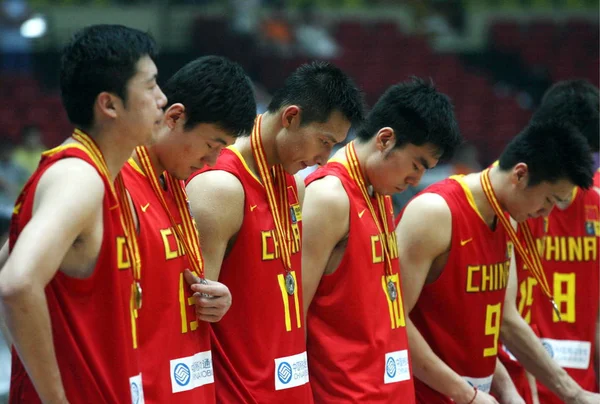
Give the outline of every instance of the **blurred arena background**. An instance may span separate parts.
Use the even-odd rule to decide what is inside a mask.
[[[35,168],[41,150],[61,143],[71,132],[71,127],[62,108],[57,89],[60,47],[76,29],[86,25],[100,23],[119,23],[151,32],[160,46],[161,54],[157,62],[162,82],[188,61],[205,54],[221,54],[241,63],[254,80],[260,113],[266,108],[272,91],[282,84],[285,77],[302,62],[315,59],[330,60],[349,73],[363,89],[368,104],[372,105],[386,87],[414,75],[431,78],[440,89],[452,98],[462,133],[467,142],[452,161],[427,173],[420,188],[454,173],[468,173],[492,162],[505,144],[524,127],[544,92],[553,82],[569,78],[584,78],[599,86],[599,0],[200,0],[0,0],[0,241],[4,242],[14,200],[29,175]],[[4,402],[9,383],[10,355],[0,343],[0,402]],[[395,199],[398,210],[418,189],[410,189]]]

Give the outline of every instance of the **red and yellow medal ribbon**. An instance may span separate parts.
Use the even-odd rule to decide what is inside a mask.
[[[102,175],[110,186],[113,198],[118,201],[121,208],[120,221],[125,237],[126,248],[129,256],[134,277],[134,279],[139,280],[141,272],[141,262],[135,229],[135,225],[121,175],[119,174],[115,181],[117,188],[116,190],[113,184],[102,153],[94,141],[85,133],[76,128],[72,137],[84,146],[90,153],[90,155]]]
[[[104,158],[101,151],[91,137],[79,129],[75,129],[72,137],[84,147],[92,159],[105,180],[110,186],[110,190],[113,200],[117,202],[120,209],[120,213],[119,218],[125,241],[125,246],[128,254],[134,280],[131,286],[130,311],[131,315],[132,336],[134,349],[137,348],[137,334],[136,319],[138,316],[138,311],[142,305],[142,293],[139,284],[141,273],[141,260],[136,235],[135,224],[127,195],[121,174],[118,174],[115,180],[116,188],[114,186]]]
[[[281,165],[276,165],[270,171],[267,161],[260,133],[262,115],[258,115],[251,135],[251,145],[254,158],[259,172],[260,178],[266,191],[269,205],[275,224],[277,234],[281,248],[281,258],[287,272],[292,270],[291,260],[292,242],[292,231],[285,172]]]
[[[348,170],[351,177],[358,186],[361,191],[365,202],[375,223],[381,238],[381,242],[384,258],[386,275],[390,277],[393,273],[392,266],[392,258],[387,245],[389,230],[387,215],[387,211],[385,203],[386,197],[375,192],[375,196],[378,204],[379,216],[376,212],[372,203],[361,171],[354,144],[354,140],[346,146],[346,158],[348,162]]]
[[[535,242],[527,223],[528,222],[520,223],[517,228],[522,232],[525,243],[525,247],[518,237],[513,227],[501,208],[491,184],[489,173],[490,168],[488,168],[481,173],[480,179],[483,190],[498,219],[504,228],[513,244],[526,265],[537,281],[545,295],[551,300],[554,307],[556,308],[543,268],[541,261]]]
[[[140,146],[136,148],[136,152],[145,173],[148,178],[154,193],[158,198],[164,210],[167,214],[178,240],[182,244],[193,271],[202,278],[204,278],[204,263],[199,241],[199,236],[189,208],[187,195],[182,181],[175,178],[166,171],[163,173],[168,189],[172,192],[182,220],[182,226],[178,225],[169,208],[166,201],[158,179],[156,175],[147,150],[146,146]]]

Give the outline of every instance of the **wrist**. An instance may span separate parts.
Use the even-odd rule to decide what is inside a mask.
[[[564,395],[564,400],[566,404],[577,403],[577,400],[579,396],[583,393],[583,389],[579,388],[575,390]]]
[[[472,386],[468,384],[462,386],[461,391],[451,396],[452,400],[457,403],[462,404],[470,404],[474,401],[477,394],[477,388]]]

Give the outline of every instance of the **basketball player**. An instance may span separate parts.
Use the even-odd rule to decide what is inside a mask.
[[[549,353],[583,389],[598,392],[597,375],[594,368],[594,360],[598,347],[596,337],[600,301],[599,286],[598,253],[600,232],[599,215],[600,197],[594,190],[576,189],[565,203],[558,204],[547,218],[536,218],[529,221],[533,236],[537,241],[546,278],[549,283],[551,293],[558,305],[559,313],[554,313],[552,306],[543,296],[537,281],[520,259],[516,259],[518,286],[507,292],[507,300],[511,290],[516,293],[519,313],[536,329]],[[570,80],[557,83],[546,92],[541,105],[532,118],[535,123],[555,119],[572,124],[585,136],[591,149],[597,152],[599,148],[599,122],[598,118],[599,104],[598,89],[585,80]],[[524,369],[515,361],[510,359],[507,352],[502,357],[516,384],[521,384],[523,391],[527,389]],[[552,404],[563,402],[541,383],[537,387],[540,402]]]
[[[304,304],[307,326],[307,349],[312,390],[316,402],[415,403],[415,396],[410,367],[395,235],[393,209],[390,196],[418,183],[426,170],[435,166],[440,158],[451,154],[461,141],[449,97],[436,91],[433,85],[418,79],[391,86],[376,104],[357,134],[357,139],[338,151],[328,163],[308,177],[303,212],[303,248],[302,252]]]
[[[227,315],[218,323],[212,324],[214,333],[213,348],[217,401],[225,403],[311,403],[312,399],[308,376],[302,294],[301,255],[301,206],[304,189],[302,180],[292,175],[310,165],[325,163],[334,144],[344,139],[352,123],[360,122],[363,113],[362,98],[354,83],[338,68],[328,63],[316,62],[299,67],[275,94],[266,113],[257,117],[251,137],[240,137],[231,148],[225,149],[216,165],[204,172],[194,173],[187,186],[192,209],[201,235],[211,235],[202,239],[207,279],[218,279],[230,288],[235,301]]]
[[[508,221],[507,213],[520,223],[531,217],[547,215],[556,203],[569,197],[574,186],[591,187],[593,172],[591,157],[585,140],[576,129],[558,123],[532,124],[514,138],[502,153],[498,165],[479,173],[463,176],[456,176],[429,187],[412,200],[403,212],[396,230],[406,305],[406,311],[410,313],[407,328],[412,355],[417,401],[421,403],[496,403],[495,399],[488,394],[492,388],[492,378],[497,367],[498,341],[502,319],[512,249],[507,242],[507,235],[518,252],[523,253],[522,245],[514,242],[514,230]],[[519,317],[520,321],[509,324],[502,330],[504,342],[531,373],[539,377],[569,402],[586,403],[596,399],[584,391],[546,355],[544,349],[526,323]],[[503,403],[505,391],[495,388],[494,392]]]
[[[166,99],[156,82],[157,69],[152,59],[155,55],[155,43],[147,34],[123,26],[100,25],[86,28],[77,33],[63,51],[61,63],[61,83],[62,100],[70,120],[76,127],[73,135],[60,146],[43,154],[38,168],[26,185],[15,205],[9,240],[10,254],[0,273],[0,306],[14,344],[10,402],[94,403],[143,402],[135,332],[136,311],[142,306],[139,285],[139,264],[133,225],[121,177],[117,175],[136,145],[147,142],[161,118]]]
[[[145,399],[147,403],[193,402],[202,403],[215,403],[215,394],[208,322],[218,321],[231,305],[231,296],[226,286],[212,281],[197,284],[195,291],[209,295],[193,297],[187,281],[195,283],[192,273],[203,278],[204,267],[197,232],[189,210],[183,181],[203,165],[213,165],[223,147],[232,144],[238,135],[251,131],[256,113],[256,105],[250,80],[240,66],[222,57],[206,56],[190,62],[169,79],[163,89],[169,100],[163,121],[156,132],[152,143],[147,147],[139,146],[122,171],[126,187],[132,199],[138,224],[142,264],[141,283],[144,294],[144,309],[139,312],[138,328]],[[198,307],[198,318],[194,307],[196,302]]]

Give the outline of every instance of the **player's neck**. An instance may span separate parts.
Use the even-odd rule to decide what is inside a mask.
[[[484,173],[478,173],[465,176],[465,181],[473,196],[474,202],[480,215],[488,226],[493,226],[495,222],[495,218],[496,214],[488,200],[481,184],[481,176]],[[504,204],[503,202],[506,198],[506,190],[509,189],[509,178],[501,172],[497,167],[493,167],[489,172],[491,185],[500,206],[504,212]]]
[[[114,181],[120,171],[131,155],[136,145],[134,141],[126,136],[114,135],[114,132],[109,136],[104,132],[91,130],[86,132],[95,142],[102,153],[103,156],[112,180]]]
[[[146,148],[153,170],[153,174],[157,179],[165,170],[164,166],[160,162],[157,156],[156,149],[156,145],[151,145]],[[134,151],[131,157],[136,163],[138,167],[142,167],[141,163],[136,151]],[[146,173],[147,176],[150,173]]]
[[[268,112],[262,115],[260,133],[262,144],[266,158],[268,167],[270,168],[277,164],[280,164],[276,148],[276,138],[281,129],[280,125],[277,124],[278,115],[270,114]],[[252,149],[251,136],[244,136],[237,139],[235,143],[235,147],[240,153],[244,159],[248,167],[255,175],[259,175],[258,169]]]

